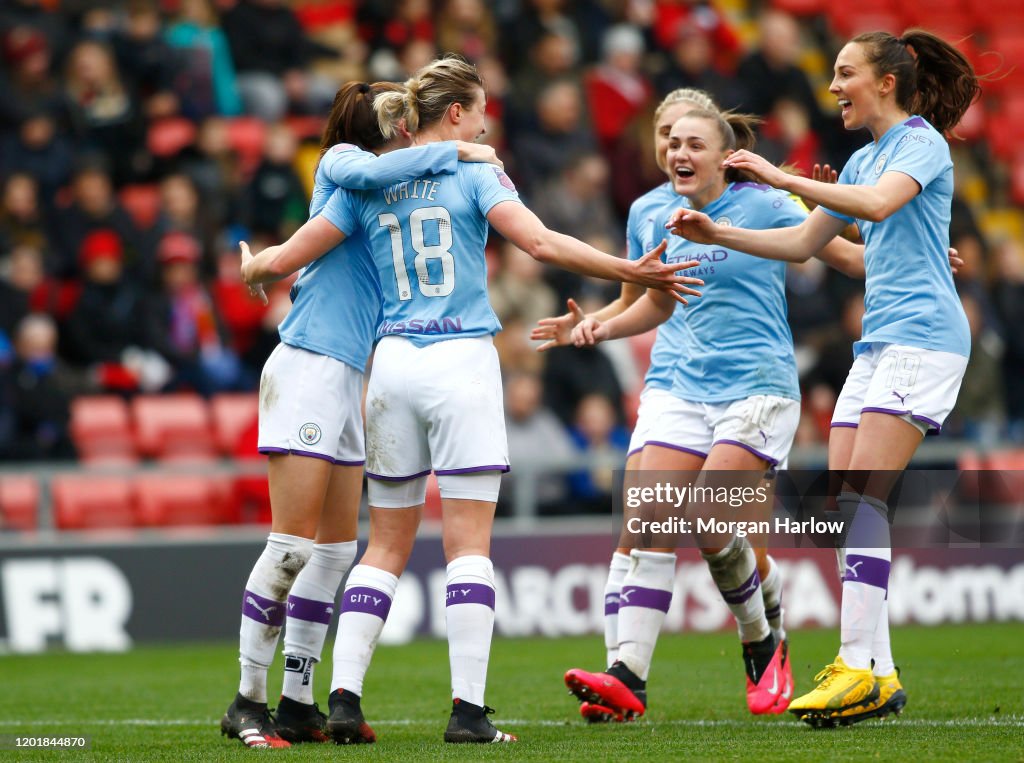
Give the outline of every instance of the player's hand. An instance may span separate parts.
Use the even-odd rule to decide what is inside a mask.
[[[722,164],[723,169],[733,168],[750,173],[760,182],[770,185],[776,188],[784,188],[787,181],[790,176],[782,170],[755,153],[743,149],[733,153],[726,157]]]
[[[958,273],[960,268],[965,264],[963,259],[960,257],[957,249],[950,247],[948,250],[948,257],[951,270],[954,275]]]
[[[602,323],[598,320],[594,318],[586,318],[572,329],[572,343],[577,347],[593,346],[608,338],[607,331]]]
[[[458,150],[458,160],[466,162],[489,163],[497,166],[502,169],[504,166],[502,161],[498,158],[495,149],[491,146],[486,144],[461,141],[456,141],[456,145]]]
[[[241,241],[239,245],[241,250],[241,272],[242,280],[247,284],[250,295],[259,299],[263,305],[270,304],[262,284],[249,281],[247,277],[247,266],[251,263],[254,258],[246,241]]]
[[[698,278],[678,275],[678,271],[682,271],[699,266],[699,261],[691,261],[680,263],[665,263],[660,259],[667,247],[667,241],[663,240],[654,249],[629,265],[634,274],[627,281],[643,286],[668,292],[678,301],[684,304],[689,304],[684,295],[701,297],[701,292],[689,287],[691,285],[703,286],[705,282]]]
[[[705,213],[696,210],[680,208],[672,214],[666,226],[672,233],[695,243],[706,244],[717,243],[718,224],[714,223]]]
[[[812,179],[818,182],[822,182],[835,185],[838,181],[838,172],[832,168],[830,164],[827,163],[823,165],[816,163],[812,169]]]
[[[811,179],[817,182],[821,182],[829,184],[836,184],[838,181],[838,172],[832,168],[830,164],[827,163],[823,165],[816,163],[812,169]],[[818,206],[817,203],[805,198],[801,197],[801,200],[810,212]]]
[[[541,319],[531,331],[530,340],[543,341],[545,343],[537,347],[537,352],[543,352],[558,346],[567,346],[572,344],[572,329],[586,318],[585,314],[573,299],[569,298],[567,302],[569,312],[561,316]]]

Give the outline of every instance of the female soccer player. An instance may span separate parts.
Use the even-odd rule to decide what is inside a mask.
[[[783,263],[767,263],[724,248],[711,249],[683,241],[668,250],[667,260],[698,259],[710,276],[702,302],[674,316],[673,306],[650,293],[607,321],[596,315],[582,321],[572,332],[577,345],[643,332],[667,320],[676,323],[681,337],[666,368],[671,393],[662,397],[657,416],[640,435],[640,470],[709,473],[735,471],[735,484],[752,480],[754,488],[765,473],[786,458],[799,420],[799,393],[792,339],[786,319]],[[791,197],[751,183],[720,165],[739,143],[753,145],[751,124],[745,118],[699,109],[686,111],[671,127],[665,161],[676,197],[654,217],[659,230],[684,195],[691,209],[703,209],[718,219],[760,227],[780,227],[801,221],[807,212]],[[566,675],[566,683],[583,701],[610,709],[614,718],[633,717],[644,713],[646,680],[655,643],[671,598],[675,568],[675,552],[637,546],[634,537],[629,555],[630,562],[620,587],[617,660],[605,674],[572,669]],[[738,623],[746,671],[748,708],[754,713],[783,712],[792,689],[785,637],[778,622],[781,587],[773,564],[769,566],[770,597],[762,596],[756,556],[746,539],[730,535],[719,540],[701,538],[711,574]],[[860,248],[839,240],[825,256],[851,276],[862,272]],[[687,509],[690,517],[702,513],[695,503]]]
[[[837,97],[846,129],[868,128],[873,141],[852,155],[835,186],[786,175],[756,154],[739,150],[725,161],[730,167],[753,173],[760,181],[797,194],[820,205],[800,226],[764,232],[719,225],[700,211],[678,211],[670,222],[675,232],[694,242],[716,243],[772,259],[817,251],[855,219],[864,237],[867,278],[862,338],[854,344],[855,361],[834,410],[829,447],[829,468],[846,474],[837,502],[850,521],[845,546],[840,655],[817,676],[819,686],[791,703],[790,711],[814,725],[848,723],[901,710],[906,700],[891,658],[886,606],[890,560],[887,499],[893,483],[908,463],[926,431],[939,429],[955,402],[970,351],[969,327],[945,262],[953,182],[953,167],[943,133],[956,125],[980,91],[979,81],[965,57],[943,40],[925,31],[911,30],[898,37],[880,31],[856,36],[838,53],[830,91]]]
[[[676,362],[684,362],[685,311],[681,309],[658,328],[640,398],[637,420],[629,445],[625,467],[627,473],[634,473],[640,466],[641,454],[653,423],[657,421],[673,399],[670,393]],[[627,245],[629,258],[636,258],[653,248],[664,234],[654,228],[654,221],[665,208],[675,209],[681,200],[669,181],[638,198],[631,206],[627,223]],[[678,89],[665,96],[654,114],[654,137],[655,159],[658,167],[667,173],[666,158],[672,125],[687,112],[695,109],[718,110],[708,93],[694,89]],[[605,608],[604,625],[608,667],[616,661],[619,647],[618,626],[621,588],[630,565],[630,547],[624,539],[612,556],[605,588]],[[765,610],[773,631],[780,642],[784,639],[781,602],[782,580],[773,560],[761,549],[755,549]],[[585,317],[571,299],[569,314],[540,321],[530,337],[536,340],[547,340],[539,350],[570,343],[572,328]],[[596,320],[605,321],[621,313],[643,296],[643,290],[631,284],[623,284],[620,297],[594,314]],[[597,722],[623,718],[609,708],[584,701],[580,706],[580,713],[589,721]],[[677,239],[669,243],[670,253],[677,245]]]
[[[292,289],[293,307],[280,327],[281,342],[265,365],[261,381],[259,451],[269,455],[272,526],[265,549],[255,564],[243,594],[240,639],[241,678],[238,695],[222,720],[222,731],[251,747],[278,747],[301,741],[325,741],[324,717],[312,700],[312,666],[319,660],[337,590],[354,558],[364,456],[362,417],[360,411],[363,373],[372,344],[381,300],[372,263],[361,242],[341,245],[309,267]],[[389,141],[382,136],[372,104],[375,95],[400,88],[390,83],[350,83],[339,89],[323,135],[310,213],[317,216],[336,187],[371,188],[433,172],[452,174],[459,160],[496,161],[492,148],[472,143],[440,143],[378,157],[374,154],[409,145],[410,137],[402,126]],[[266,677],[282,625],[286,620],[284,692],[274,722],[267,708]]]
[[[499,369],[491,337],[500,327],[487,299],[484,248],[489,223],[512,242],[540,260],[590,275],[696,295],[683,284],[701,284],[698,278],[671,275],[680,266],[659,262],[664,244],[636,262],[617,259],[548,229],[520,203],[512,182],[499,169],[463,164],[451,179],[430,174],[374,192],[336,193],[323,211],[323,221],[310,221],[288,244],[303,257],[318,255],[313,239],[329,244],[344,235],[364,235],[369,238],[383,294],[383,317],[367,397],[367,462],[371,527],[368,549],[350,575],[342,598],[328,729],[337,741],[357,741],[363,678],[415,538],[429,471],[437,473],[443,504],[443,542],[448,563],[446,615],[449,636],[453,707],[445,737],[448,742],[509,742],[516,738],[493,728],[483,696],[493,623],[494,588],[488,545],[501,473],[508,470]],[[430,64],[406,82],[407,94],[384,94],[375,101],[383,129],[403,118],[422,144],[453,138],[474,139],[484,132],[484,89],[474,66],[452,56]]]

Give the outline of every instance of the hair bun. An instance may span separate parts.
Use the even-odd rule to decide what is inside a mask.
[[[371,89],[370,85],[365,82],[361,82],[358,86],[358,90],[360,94],[365,94],[369,93]]]

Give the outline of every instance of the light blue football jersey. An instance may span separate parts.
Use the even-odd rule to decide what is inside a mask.
[[[292,308],[278,328],[283,343],[333,357],[362,372],[365,368],[381,316],[381,291],[365,235],[357,232],[339,245],[306,267],[291,289]],[[413,178],[426,173],[454,173],[458,165],[456,145],[450,141],[389,152],[378,157],[350,144],[339,144],[326,151],[317,169],[310,207],[310,218],[318,215],[337,188],[379,188],[389,183]]]
[[[683,272],[703,279],[702,297],[691,300],[690,305],[675,311],[672,321],[683,317],[680,353],[674,365],[672,394],[684,400],[703,403],[731,402],[762,393],[800,400],[799,384],[785,297],[785,262],[763,259],[717,245],[699,244],[674,237],[682,242],[668,253],[668,262],[700,261],[700,266]],[[787,193],[754,183],[730,183],[722,195],[702,210],[716,223],[752,229],[767,229],[799,225],[806,217],[806,210]],[[663,227],[667,220],[667,214],[657,224]]]
[[[667,254],[684,241],[663,228],[657,227],[659,221],[667,217],[666,209],[670,211],[686,205],[686,199],[676,194],[670,183],[666,182],[636,199],[630,207],[627,220],[627,257],[631,260],[637,260],[652,249],[664,239],[668,241]],[[685,317],[682,304],[677,304],[672,317],[658,327],[655,341],[652,347],[649,366],[644,379],[645,386],[665,390],[671,390],[675,367],[683,342]]]
[[[485,248],[489,227],[486,216],[492,207],[504,201],[520,201],[514,186],[505,173],[493,164],[460,163],[454,175],[425,174],[413,180],[372,191],[339,191],[333,195],[323,210],[324,217],[346,232],[361,231],[368,237],[383,296],[383,318],[376,336],[403,335],[419,346],[450,338],[492,335],[502,329],[488,299]]]
[[[902,172],[917,181],[922,190],[898,211],[879,223],[856,220],[865,243],[866,293],[861,340],[854,344],[855,357],[875,342],[894,343],[970,356],[970,336],[967,320],[955,288],[948,260],[949,228],[953,187],[953,168],[949,148],[943,136],[918,115],[890,128],[880,139],[856,151],[843,169],[838,182],[857,185],[874,185],[885,172]],[[854,218],[823,208],[826,212],[849,223]]]

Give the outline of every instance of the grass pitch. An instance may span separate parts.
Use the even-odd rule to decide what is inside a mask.
[[[447,654],[444,642],[424,641],[404,647],[379,647],[365,690],[364,709],[380,740],[373,746],[304,745],[281,751],[252,751],[219,735],[218,720],[236,691],[236,645],[145,647],[120,655],[0,656],[0,735],[90,735],[90,750],[0,751],[0,759],[131,761],[230,761],[268,755],[288,760],[417,761],[447,760],[612,761],[700,759],[789,760],[880,759],[905,760],[1024,760],[1024,623],[895,629],[893,641],[910,702],[902,717],[828,730],[814,730],[788,716],[753,718],[746,713],[739,646],[733,634],[665,635],[659,643],[649,690],[652,705],[646,717],[635,724],[587,726],[580,721],[576,704],[561,684],[567,667],[599,668],[604,652],[599,637],[551,640],[495,639],[490,669],[487,703],[497,708],[496,725],[521,737],[518,745],[452,746],[440,741],[449,711]],[[811,687],[814,673],[835,656],[838,634],[830,630],[793,632],[790,639],[798,694]],[[317,698],[325,698],[330,678],[329,658],[316,674]],[[271,695],[281,687],[280,658],[271,671]]]

